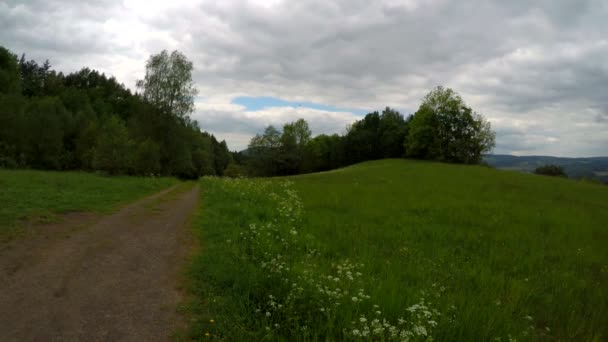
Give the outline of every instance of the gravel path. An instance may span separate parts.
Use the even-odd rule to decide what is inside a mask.
[[[68,214],[61,223],[37,227],[40,231],[32,237],[14,241],[0,249],[0,341],[167,341],[180,322],[176,307],[181,299],[178,279],[189,249],[187,222],[196,208],[199,195],[198,185],[184,191],[171,188],[125,207],[117,213],[104,217],[88,214]]]

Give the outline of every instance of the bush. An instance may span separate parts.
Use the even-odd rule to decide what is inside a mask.
[[[563,167],[555,165],[549,164],[547,165],[541,166],[535,169],[534,173],[539,175],[556,176],[563,177],[567,177],[567,175],[563,168]]]
[[[237,178],[246,176],[246,174],[245,170],[242,166],[235,163],[230,163],[226,168],[223,173],[223,176],[233,178]]]

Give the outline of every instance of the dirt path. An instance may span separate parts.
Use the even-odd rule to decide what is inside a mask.
[[[0,251],[0,341],[157,341],[168,340],[179,321],[175,306],[179,303],[178,276],[187,252],[188,231],[185,227],[197,204],[199,189],[195,186],[184,191],[176,188],[169,189],[128,206],[111,216],[73,215],[60,224],[44,227],[48,232],[3,247]]]

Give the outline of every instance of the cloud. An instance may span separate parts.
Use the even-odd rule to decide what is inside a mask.
[[[272,125],[280,130],[285,123],[292,122],[302,118],[309,123],[313,135],[322,134],[331,134],[345,131],[347,125],[362,117],[349,112],[340,112],[301,107],[270,107],[257,110],[249,110],[244,106],[235,104],[213,103],[202,101],[197,104],[197,110],[193,117],[201,126],[216,134],[219,138],[227,140],[230,150],[241,150],[246,148],[251,138],[257,133],[262,132],[266,126]]]
[[[357,117],[344,112],[339,118],[329,112],[299,113],[292,107],[270,108],[256,112],[230,106],[236,96],[268,96],[290,101],[317,103],[338,108],[381,108],[388,106],[415,111],[426,92],[439,84],[454,88],[477,111],[487,116],[497,130],[497,151],[508,153],[584,156],[608,154],[608,98],[605,94],[608,84],[608,3],[602,0],[564,0],[514,1],[382,0],[305,0],[143,1],[83,1],[69,0],[60,2],[0,0],[0,41],[16,53],[26,52],[30,57],[42,60],[48,58],[59,69],[71,71],[85,65],[113,74],[131,88],[143,74],[146,57],[164,48],[181,50],[194,62],[196,83],[205,101],[199,101],[196,114],[203,126],[223,138],[222,134],[240,134],[226,136],[227,142],[249,140],[244,137],[273,120],[292,120],[297,115],[307,115],[319,131],[341,131],[343,120]],[[502,133],[516,129],[518,135]]]

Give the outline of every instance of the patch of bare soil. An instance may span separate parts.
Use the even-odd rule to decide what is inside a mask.
[[[180,323],[176,307],[180,301],[179,274],[187,255],[188,221],[196,207],[200,191],[196,186],[184,193],[169,189],[128,206],[113,215],[102,217],[92,214],[75,213],[66,215],[59,223],[35,227],[38,233],[0,247],[0,341],[158,341],[169,340],[174,330]]]

